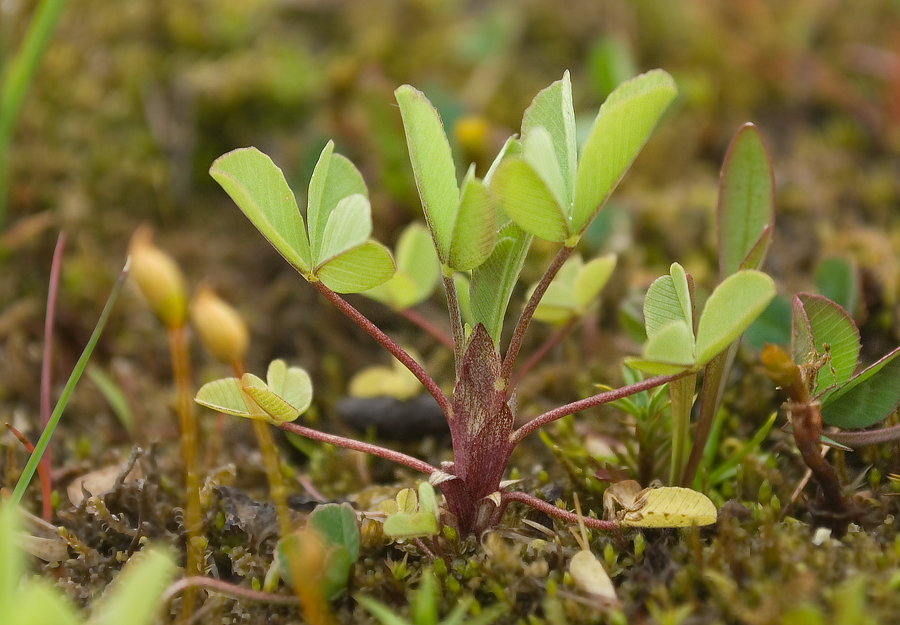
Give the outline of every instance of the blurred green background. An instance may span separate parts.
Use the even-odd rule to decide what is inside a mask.
[[[772,153],[778,190],[775,243],[766,266],[784,294],[811,288],[815,267],[828,256],[847,257],[858,267],[869,324],[885,342],[862,341],[880,354],[897,338],[897,304],[900,291],[900,2],[885,0],[845,2],[764,0],[668,2],[653,0],[381,0],[72,0],[67,4],[28,93],[16,133],[0,290],[1,399],[35,402],[47,277],[58,230],[68,233],[59,319],[63,371],[85,342],[137,224],[147,221],[156,228],[158,241],[180,261],[193,285],[206,278],[250,317],[258,343],[254,358],[309,353],[320,339],[302,338],[305,313],[296,306],[315,300],[206,174],[212,159],[233,148],[252,144],[269,153],[285,172],[301,200],[316,157],[329,137],[358,165],[370,186],[377,237],[392,246],[401,227],[421,215],[393,90],[405,82],[424,90],[442,114],[461,167],[474,160],[482,174],[536,92],[570,69],[580,121],[589,123],[606,94],[619,82],[647,69],[662,67],[675,76],[681,95],[612,199],[585,247],[620,253],[619,286],[609,294],[614,303],[641,289],[677,259],[704,285],[714,282],[716,246],[714,224],[718,171],[729,140],[745,121],[757,123]],[[165,367],[165,348],[144,343],[156,326],[141,305],[126,301],[108,332],[106,356],[152,353],[141,365]],[[17,48],[37,1],[7,0],[1,4],[4,59]]]

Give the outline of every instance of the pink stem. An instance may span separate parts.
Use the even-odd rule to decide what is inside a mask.
[[[519,319],[515,328],[501,368],[501,379],[509,380],[526,332],[535,311],[543,296],[553,279],[574,249],[573,247],[563,246],[549,266],[529,299]],[[515,387],[508,384],[506,393],[511,394]]]
[[[422,383],[425,388],[434,398],[444,413],[449,419],[452,414],[452,408],[449,400],[436,383],[421,366],[404,350],[347,301],[319,281],[311,281],[310,284],[314,287],[335,306],[383,346],[408,369]]]
[[[40,413],[42,430],[46,427],[50,419],[52,409],[51,400],[52,342],[54,320],[62,254],[65,246],[65,232],[60,232],[52,260],[44,330],[44,340],[42,364],[40,398]],[[52,475],[51,454],[45,452],[39,462],[47,476]],[[49,498],[45,498],[44,520],[50,521],[48,510],[50,505]]]
[[[160,603],[164,605],[169,603],[178,594],[189,588],[202,588],[232,597],[256,601],[291,605],[299,603],[298,597],[294,595],[288,595],[264,592],[242,587],[216,579],[199,576],[189,576],[181,579],[173,583],[166,589],[161,597]]]
[[[501,497],[503,502],[519,502],[558,518],[570,523],[577,523],[580,517],[583,521],[585,526],[606,531],[614,530],[621,526],[615,521],[601,520],[577,515],[577,514],[564,510],[537,497],[523,492],[516,491],[508,492],[502,493]]]
[[[900,425],[895,425],[879,429],[862,431],[847,431],[825,432],[824,436],[838,443],[849,446],[859,446],[877,444],[893,441],[900,439]]]
[[[430,475],[438,469],[427,463],[408,455],[376,445],[322,432],[292,423],[288,422],[277,425],[282,430],[314,440],[380,457],[408,467],[409,468]]]
[[[561,418],[580,411],[624,398],[639,392],[665,384],[689,374],[691,370],[681,373],[664,376],[656,376],[631,385],[599,393],[590,397],[564,405],[532,419],[516,430],[509,436],[513,446],[519,443],[524,437],[543,426]]]

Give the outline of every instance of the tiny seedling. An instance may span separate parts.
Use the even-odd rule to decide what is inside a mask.
[[[405,85],[396,92],[413,168],[447,300],[456,376],[450,398],[416,360],[340,295],[374,289],[396,274],[391,252],[370,238],[372,228],[367,189],[357,169],[328,142],[311,176],[305,220],[280,169],[255,147],[236,150],[216,159],[210,172],[259,230],[314,288],[380,343],[419,380],[444,412],[451,431],[454,460],[439,467],[379,446],[319,432],[277,416],[276,426],[303,436],[387,458],[428,475],[430,484],[441,487],[447,510],[441,518],[463,536],[497,525],[508,503],[515,501],[538,507],[569,521],[575,516],[526,493],[507,491],[502,478],[512,451],[528,434],[558,419],[693,374],[736,339],[771,289],[771,280],[755,271],[742,271],[721,286],[701,318],[696,342],[693,337],[693,311],[683,299],[676,327],[664,333],[682,341],[669,349],[657,338],[643,362],[662,361],[658,376],[561,406],[515,426],[517,412],[514,371],[527,327],[581,237],[631,164],[676,94],[674,80],[662,70],[654,70],[620,85],[601,106],[580,154],[577,150],[571,84],[568,74],[539,93],[524,114],[520,138],[510,138],[482,180],[469,168],[460,182],[439,114],[422,92]],[[507,307],[534,236],[562,245],[527,300],[503,354],[501,350]],[[258,386],[234,380],[225,384],[235,414],[273,420],[268,408],[253,397],[268,417],[247,409],[242,397]],[[375,295],[395,307],[415,301],[425,292],[430,273],[417,286]],[[597,288],[612,265],[609,260],[583,265],[585,280]],[[398,248],[401,276],[412,274],[405,246],[421,246],[422,236]],[[585,519],[591,526],[610,530],[615,522]],[[563,281],[553,289],[544,311],[552,310],[555,290],[566,291]]]
[[[788,397],[786,405],[795,441],[802,456],[819,485],[822,495],[814,511],[818,522],[831,528],[836,535],[843,535],[854,513],[842,492],[837,475],[820,452],[824,425],[841,429],[824,433],[827,438],[845,445],[863,445],[900,439],[900,427],[894,426],[871,431],[846,432],[841,430],[862,430],[878,423],[894,412],[900,403],[900,347],[861,372],[855,373],[861,348],[858,328],[849,314],[837,304],[820,295],[800,293],[793,297],[790,355],[781,348],[770,344],[763,350],[762,359],[767,376],[781,388]]]
[[[383,526],[384,534],[392,538],[411,538],[433,536],[439,534],[439,512],[433,487],[427,482],[421,482],[418,486],[418,497],[413,489],[408,488],[400,491],[394,500],[385,500],[379,504],[379,508],[387,517]]]

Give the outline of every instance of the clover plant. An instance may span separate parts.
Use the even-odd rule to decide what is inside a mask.
[[[568,73],[538,94],[524,115],[520,137],[509,139],[482,180],[470,166],[460,182],[439,114],[421,92],[405,84],[395,92],[407,138],[410,157],[448,305],[456,378],[450,398],[411,356],[340,295],[378,288],[395,275],[395,263],[388,249],[371,239],[371,217],[366,188],[358,171],[328,143],[315,167],[309,187],[305,220],[279,168],[256,148],[235,149],[216,160],[209,171],[260,231],[312,286],[380,343],[414,374],[443,410],[451,432],[454,460],[439,467],[376,445],[319,432],[267,413],[277,427],[303,436],[387,458],[428,475],[430,484],[440,487],[447,507],[440,518],[463,536],[482,531],[498,523],[507,504],[517,500],[573,522],[576,517],[529,494],[507,490],[502,478],[513,448],[529,433],[562,417],[691,375],[732,343],[774,290],[770,279],[753,270],[740,271],[711,298],[694,339],[693,314],[683,271],[676,268],[659,291],[661,304],[677,304],[671,317],[660,318],[659,333],[640,361],[653,364],[655,377],[573,402],[527,420],[518,428],[513,372],[524,335],[543,298],[580,239],[639,152],[677,92],[672,77],[656,69],[622,84],[608,97],[598,112],[580,154],[577,149],[571,85]],[[509,301],[534,236],[561,245],[519,315],[504,353],[501,340]],[[389,286],[376,296],[399,307],[418,298],[408,295],[419,288],[400,287],[401,297]],[[586,264],[588,282],[600,283],[611,266]],[[229,382],[232,399],[241,399],[260,385]],[[416,270],[403,249],[418,242],[400,246],[401,276]],[[586,518],[591,526],[610,530],[617,523]],[[550,304],[565,287],[562,282],[551,290]]]
[[[868,431],[845,432],[840,430],[862,430],[878,423],[894,412],[900,403],[900,347],[894,350],[861,372],[856,373],[861,346],[859,332],[854,321],[842,307],[823,296],[801,292],[793,297],[790,353],[770,343],[763,351],[762,358],[766,373],[788,396],[786,407],[797,447],[821,488],[821,497],[814,511],[818,521],[841,536],[856,513],[843,495],[836,473],[820,453],[824,425],[841,429],[824,433],[827,438],[845,445],[864,445],[900,439],[900,427],[894,426]]]

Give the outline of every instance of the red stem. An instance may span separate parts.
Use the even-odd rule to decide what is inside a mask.
[[[849,446],[859,446],[877,444],[894,441],[900,439],[900,425],[895,425],[879,429],[862,431],[846,431],[826,432],[824,436],[838,443]]]
[[[380,457],[408,467],[409,468],[429,475],[439,470],[427,463],[408,455],[376,445],[322,432],[293,423],[288,422],[277,425],[282,430],[314,440]]]
[[[42,431],[46,427],[50,419],[52,409],[51,402],[52,343],[53,330],[62,254],[64,249],[66,240],[65,233],[60,232],[52,259],[44,330],[44,341],[41,376],[40,401],[40,414]],[[39,462],[49,480],[52,474],[51,469],[51,454],[45,452]],[[50,522],[49,496],[44,499],[44,520]],[[47,487],[48,491],[52,484],[48,481]]]
[[[452,414],[452,408],[449,400],[436,383],[421,366],[404,350],[347,301],[326,286],[320,281],[310,281],[310,284],[314,287],[339,310],[347,316],[377,341],[405,366],[410,370],[437,402],[448,419]]]
[[[49,523],[52,515],[51,500],[51,477],[43,462],[38,462],[37,471],[41,487],[42,503],[42,514],[43,520]],[[35,449],[29,440],[19,431],[10,424],[5,425],[23,445],[29,454],[33,454]]]
[[[691,373],[691,370],[681,373],[663,376],[657,376],[623,387],[599,393],[590,397],[567,404],[552,410],[532,419],[510,434],[510,439],[513,445],[518,444],[524,437],[543,426],[561,418],[583,410],[621,399],[642,391],[671,382]]]
[[[614,530],[621,526],[615,521],[602,520],[581,516],[560,508],[537,497],[523,492],[515,491],[511,492],[505,492],[501,494],[501,499],[503,503],[514,502],[519,502],[558,518],[570,523],[578,523],[580,518],[584,521],[585,526],[606,531]]]
[[[291,605],[299,603],[298,596],[264,592],[246,588],[215,579],[201,576],[189,576],[172,583],[164,592],[161,597],[160,603],[164,605],[169,603],[176,595],[189,588],[202,588],[232,597],[248,600]]]
[[[528,301],[521,314],[514,330],[502,365],[500,377],[505,380],[509,380],[526,332],[534,313],[544,294],[557,273],[574,249],[574,247],[563,246],[559,251],[542,277]],[[515,387],[507,384],[507,396],[511,394]]]

